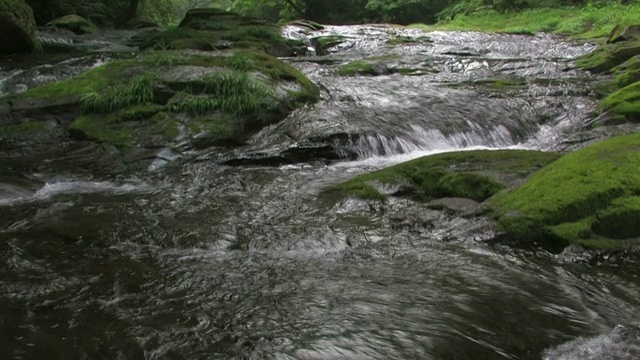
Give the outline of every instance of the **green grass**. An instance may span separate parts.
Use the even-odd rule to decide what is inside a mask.
[[[497,195],[492,199],[502,228],[515,240],[548,242],[552,245],[560,245],[587,240],[594,246],[600,238],[624,239],[630,237],[640,237],[640,233],[635,220],[631,221],[639,212],[639,202],[637,197],[640,192],[640,133],[611,138],[576,151],[565,156],[532,175],[522,186]]]
[[[155,96],[154,89],[159,82],[155,76],[151,74],[141,74],[128,82],[109,87],[104,91],[92,91],[83,95],[80,100],[80,106],[83,111],[87,113],[110,113],[133,105],[151,102],[153,102]]]
[[[637,24],[640,17],[640,4],[624,5],[613,4],[603,7],[597,7],[589,5],[582,7],[540,8],[514,12],[501,13],[489,10],[469,15],[460,14],[450,21],[443,21],[433,26],[421,24],[414,24],[410,26],[430,30],[472,30],[489,32],[524,33],[551,32],[585,38],[591,38],[606,37],[615,25],[620,25],[624,26]]]
[[[427,201],[432,199],[446,197],[460,197],[483,201],[495,194],[502,189],[511,185],[516,181],[522,179],[532,172],[558,158],[557,154],[534,151],[504,150],[496,151],[469,151],[446,153],[420,158],[371,173],[361,175],[331,188],[328,192],[341,193],[367,199],[385,199],[386,197],[377,191],[371,182],[400,185],[401,189],[399,195],[410,197],[417,200]]]

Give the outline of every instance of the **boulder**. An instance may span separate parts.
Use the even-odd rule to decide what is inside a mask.
[[[169,49],[175,50],[190,49],[205,51],[223,50],[233,48],[242,48],[263,51],[273,56],[280,57],[294,56],[306,52],[306,45],[298,40],[285,39],[281,34],[279,26],[256,19],[217,9],[190,9],[178,27],[163,32],[140,43],[140,49],[154,49],[158,50]]]
[[[640,142],[640,132],[630,135],[618,136],[593,144],[568,154],[532,175],[520,186],[494,196],[491,200],[501,227],[511,240],[531,245],[541,245],[550,250],[560,250],[571,244],[579,244],[588,248],[603,249],[621,248],[640,243],[640,227],[637,219],[640,214],[640,181],[638,149]]]
[[[97,30],[96,26],[90,21],[78,15],[72,14],[51,21],[46,24],[46,26],[62,28],[70,30],[76,34],[81,35],[87,33],[91,33]]]
[[[0,0],[0,54],[25,53],[33,52],[37,48],[36,31],[36,26],[32,9],[24,0]]]
[[[640,25],[633,25],[625,27],[618,25],[616,25],[612,30],[609,35],[606,42],[608,44],[616,43],[622,41],[636,40],[636,41],[640,40]]]
[[[112,61],[68,80],[42,85],[0,100],[0,109],[10,121],[5,128],[0,120],[0,134],[6,134],[3,140],[17,153],[24,138],[44,128],[39,121],[43,118],[55,120],[52,124],[59,124],[72,141],[99,143],[103,148],[119,150],[121,161],[109,161],[114,164],[125,163],[142,169],[159,158],[166,159],[163,149],[187,150],[231,146],[243,143],[253,134],[266,126],[282,120],[295,108],[319,98],[319,89],[294,67],[264,53],[246,50],[232,50],[213,53],[168,51],[145,53],[134,59]],[[34,155],[41,150],[56,148],[33,145],[27,150]]]

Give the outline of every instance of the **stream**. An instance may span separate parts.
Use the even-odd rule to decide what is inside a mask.
[[[636,359],[640,357],[640,265],[632,259],[610,257],[590,266],[577,254],[515,249],[483,242],[494,235],[480,219],[454,217],[402,198],[383,204],[322,196],[323,188],[359,174],[425,155],[454,150],[519,148],[565,150],[568,135],[583,128],[596,104],[589,84],[594,77],[573,67],[572,59],[593,49],[593,45],[566,41],[551,35],[506,35],[465,32],[429,32],[383,25],[331,26],[312,34],[294,26],[283,29],[288,37],[301,38],[337,34],[346,40],[323,55],[287,59],[323,89],[321,102],[295,111],[288,118],[257,133],[246,145],[230,150],[208,149],[185,154],[181,161],[134,175],[103,176],[69,169],[23,166],[0,172],[0,359]],[[108,60],[110,53],[92,53],[47,63],[0,60],[0,95],[69,76]],[[368,56],[388,57],[377,76],[337,76],[338,66]],[[289,154],[320,153],[327,148],[344,155],[341,159],[315,158],[292,162]],[[398,67],[414,69],[408,76],[395,71]]]

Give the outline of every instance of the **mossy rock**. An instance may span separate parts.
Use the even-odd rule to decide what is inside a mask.
[[[577,59],[576,63],[580,68],[597,73],[601,73],[608,72],[615,67],[622,64],[631,58],[637,55],[640,55],[640,40],[634,40],[630,41],[623,41],[612,44],[603,45],[592,52]]]
[[[79,35],[96,32],[97,28],[91,21],[78,15],[72,14],[50,21],[45,25],[48,26],[67,29]]]
[[[31,109],[20,107],[20,113],[39,113],[52,104],[63,101],[65,109],[74,119],[69,128],[72,138],[112,145],[124,151],[136,148],[156,149],[165,146],[176,146],[178,134],[182,137],[181,143],[198,142],[198,147],[232,145],[241,143],[261,128],[285,118],[292,110],[306,103],[319,100],[319,89],[294,67],[265,53],[245,50],[207,54],[184,53],[169,51],[145,53],[134,59],[113,61],[70,79],[40,86],[7,98],[9,104],[41,104]]]
[[[328,192],[349,195],[367,199],[384,199],[389,195],[409,197],[415,200],[424,201],[447,197],[466,198],[481,202],[489,198],[501,190],[519,183],[531,173],[560,157],[556,154],[536,151],[512,150],[481,150],[444,153],[420,158],[371,173],[364,174],[328,189]],[[385,193],[379,191],[383,186],[392,190]]]
[[[632,84],[612,93],[603,99],[601,101],[599,105],[603,109],[610,112],[614,118],[619,118],[623,117],[630,122],[640,122],[640,82],[636,82]]]
[[[0,0],[0,55],[4,54],[21,53],[28,53],[32,52],[38,48],[38,43],[36,39],[36,26],[32,9],[24,0]]]
[[[374,56],[350,62],[341,66],[338,70],[338,75],[343,76],[370,75],[374,76],[379,75],[384,75],[397,73],[405,75],[418,74],[422,74],[426,71],[431,71],[431,69],[406,67],[400,62],[401,57],[397,55],[386,55],[382,56]]]
[[[329,49],[345,42],[347,38],[344,36],[332,35],[327,36],[320,36],[309,39],[314,48],[317,55],[326,55]]]
[[[233,48],[243,48],[263,51],[271,55],[280,57],[291,56],[304,51],[306,47],[303,43],[297,40],[286,39],[282,35],[278,26],[255,19],[242,16],[229,12],[217,9],[193,9],[188,11],[184,19],[177,28],[167,30],[143,41],[138,40],[141,49],[168,50],[194,49],[204,51],[219,50]]]
[[[431,43],[434,41],[427,36],[418,37],[400,36],[396,36],[385,41],[386,44],[391,46],[402,45],[409,45],[425,43]]]
[[[534,174],[521,186],[494,196],[491,201],[495,207],[498,220],[509,239],[529,244],[536,242],[554,250],[558,250],[572,243],[579,243],[592,248],[610,247],[615,246],[621,247],[628,243],[620,239],[639,239],[640,233],[636,220],[639,208],[637,196],[640,190],[640,133],[630,135],[620,136],[605,140],[566,155]]]
[[[617,86],[621,88],[632,84],[635,82],[640,81],[640,55],[636,55],[625,62],[624,63],[613,68],[611,72],[615,75],[615,82]]]

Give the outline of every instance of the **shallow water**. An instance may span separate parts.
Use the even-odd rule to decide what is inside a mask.
[[[322,101],[255,135],[246,147],[223,153],[208,151],[179,166],[169,166],[135,177],[107,177],[23,170],[0,174],[0,358],[245,359],[634,359],[640,354],[638,319],[640,282],[635,261],[608,259],[597,266],[572,262],[573,257],[490,245],[482,241],[493,236],[480,220],[453,217],[403,199],[380,204],[322,196],[322,189],[346,178],[418,156],[457,149],[509,147],[555,149],[566,133],[578,129],[595,103],[584,84],[589,75],[570,69],[570,59],[591,49],[548,36],[486,35],[471,33],[431,33],[432,43],[387,48],[383,42],[391,35],[425,36],[417,31],[378,27],[333,27],[326,29],[353,37],[330,55],[347,61],[372,52],[428,55],[440,72],[422,76],[336,77],[336,64],[318,65],[313,57],[291,60],[324,89]],[[222,166],[212,159],[253,156],[259,152],[279,151],[315,141],[357,154],[349,161],[316,161],[278,166]],[[526,86],[499,92],[470,82],[504,75],[524,77]],[[446,54],[466,52],[482,52],[482,57]]]

